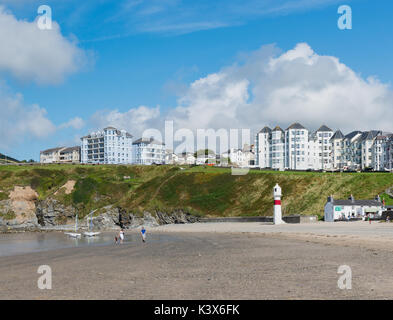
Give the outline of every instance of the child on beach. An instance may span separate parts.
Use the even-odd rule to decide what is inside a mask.
[[[143,225],[141,231],[142,241],[145,242],[146,240],[146,230]]]

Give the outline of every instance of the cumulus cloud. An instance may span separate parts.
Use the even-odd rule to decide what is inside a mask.
[[[26,106],[21,95],[17,94],[12,95],[4,89],[0,87],[0,136],[2,137],[0,140],[0,148],[8,148],[22,141],[27,137],[38,138],[44,138],[54,133],[56,129],[55,125],[47,118],[47,113],[45,109],[36,104]]]
[[[60,129],[67,128],[71,128],[79,130],[80,129],[84,127],[85,123],[85,122],[82,118],[78,117],[74,117],[76,118],[71,119],[67,122],[60,125],[59,127]]]
[[[14,15],[6,11],[4,7],[0,6],[0,41],[1,45],[0,56],[0,71],[8,73],[17,78],[23,81],[32,81],[42,84],[60,83],[66,75],[77,71],[85,62],[85,53],[74,43],[62,36],[59,25],[55,22],[52,22],[52,30],[40,30],[35,22],[30,22],[22,20],[18,20]]]
[[[393,94],[389,85],[381,82],[375,77],[365,79],[340,61],[337,57],[321,55],[317,53],[306,43],[299,43],[293,49],[283,52],[273,45],[264,46],[260,49],[247,55],[243,60],[223,68],[217,72],[195,81],[186,88],[178,100],[178,105],[165,112],[160,111],[159,107],[151,108],[143,106],[122,113],[117,110],[97,112],[93,117],[94,123],[100,126],[112,125],[127,129],[134,135],[140,135],[145,129],[152,128],[163,130],[165,120],[173,120],[176,129],[187,128],[192,130],[201,129],[234,129],[249,128],[254,133],[266,125],[272,126],[279,125],[284,129],[295,121],[303,124],[310,130],[315,130],[322,124],[347,132],[354,130],[366,130],[377,129],[393,131],[392,118],[393,120]]]
[[[180,125],[195,128],[249,128],[257,130],[266,125],[280,125],[284,127],[295,121],[299,121],[311,129],[316,129],[322,123],[347,131],[356,129],[365,130],[376,128],[387,130],[393,130],[390,119],[393,119],[393,95],[389,86],[372,77],[365,79],[342,63],[336,57],[317,55],[307,43],[301,43],[291,50],[278,55],[275,46],[267,46],[249,55],[243,63],[223,68],[218,72],[207,76],[192,83],[179,102],[179,106],[167,115]]]
[[[131,109],[125,112],[121,112],[117,110],[101,110],[92,115],[90,122],[94,128],[103,128],[107,126],[113,126],[120,129],[124,129],[128,131],[135,136],[137,135],[141,135],[144,130],[148,128],[158,128],[162,126],[162,120],[159,106],[152,108],[145,106],[139,106],[139,107]]]

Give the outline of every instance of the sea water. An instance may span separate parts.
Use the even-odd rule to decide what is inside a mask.
[[[32,232],[26,233],[8,233],[0,234],[0,256],[6,256],[52,250],[64,248],[91,246],[114,245],[114,239],[117,234],[115,231],[113,233],[109,232],[105,232],[93,237],[84,237],[82,233],[81,238],[72,238],[66,235],[62,232],[54,232],[36,233]],[[149,234],[149,231],[147,234],[147,242],[168,242],[179,241],[176,236],[164,234]],[[137,241],[141,242],[141,235],[135,232],[131,233],[125,232],[125,238],[123,245],[131,244]]]

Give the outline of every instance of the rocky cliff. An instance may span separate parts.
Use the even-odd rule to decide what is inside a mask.
[[[68,206],[55,199],[51,198],[44,200],[39,200],[36,192],[29,187],[15,187],[10,194],[10,199],[0,201],[0,231],[25,230],[39,230],[43,228],[47,230],[53,227],[74,225],[77,212],[76,208],[72,206]],[[110,205],[99,209],[92,213],[89,219],[85,218],[79,221],[79,227],[86,228],[91,222],[94,230],[104,230],[120,228],[131,229],[144,225],[150,227],[165,224],[194,223],[198,221],[198,218],[182,210],[176,210],[170,213],[161,211],[137,213],[130,213],[119,207]]]

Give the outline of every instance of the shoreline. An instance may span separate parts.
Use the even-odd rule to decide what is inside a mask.
[[[372,224],[362,221],[354,222],[338,222],[330,223],[324,222],[293,224],[274,225],[270,223],[250,222],[218,222],[162,225],[154,227],[146,227],[147,231],[147,240],[150,236],[169,235],[180,235],[185,237],[199,234],[228,235],[251,235],[264,238],[301,241],[307,243],[315,243],[338,246],[363,248],[368,249],[389,251],[393,253],[393,224],[387,223],[372,222]],[[46,235],[50,236],[61,237],[66,230],[60,229],[48,229],[36,231],[19,231],[0,233],[0,239],[12,238],[19,241],[40,235]],[[80,242],[97,242],[103,245],[110,245],[113,238],[121,228],[116,229],[100,231],[100,236],[91,238],[82,236]],[[129,229],[124,229],[125,236],[139,236],[140,227]],[[68,247],[69,245],[61,247],[43,250],[55,250]],[[84,232],[84,228],[77,230],[80,232]],[[23,254],[27,254],[30,252],[24,252]],[[106,239],[101,241],[102,237]]]
[[[126,238],[133,237],[130,241],[121,245],[83,246],[0,257],[0,299],[181,299],[205,299],[324,299],[327,295],[332,299],[370,299],[393,298],[391,287],[393,276],[389,271],[393,261],[393,254],[389,251],[351,245],[340,245],[298,239],[296,233],[284,234],[278,230],[272,233],[228,231],[224,232],[183,232],[170,227],[170,231],[148,230],[147,242],[143,244],[136,230],[126,233]],[[353,290],[341,290],[337,288],[337,268],[343,264],[351,266],[353,270]],[[48,265],[52,268],[53,282],[53,290],[38,290],[37,285],[37,268],[41,265]],[[371,274],[369,270],[379,270]]]

